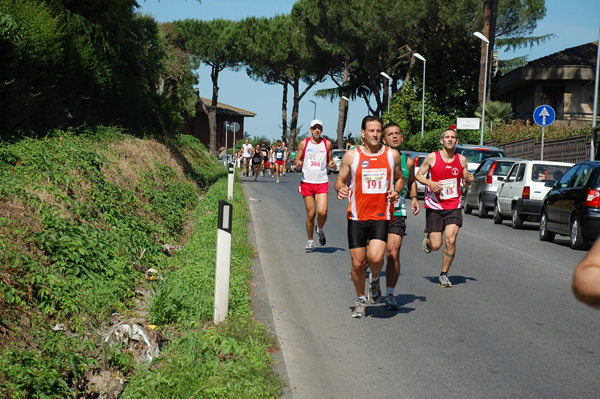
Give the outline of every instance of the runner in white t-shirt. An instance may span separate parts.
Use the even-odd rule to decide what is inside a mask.
[[[240,152],[242,154],[243,158],[243,173],[245,176],[249,176],[249,169],[251,154],[253,151],[253,145],[249,144],[249,140],[245,138],[245,143],[243,144],[241,149]]]

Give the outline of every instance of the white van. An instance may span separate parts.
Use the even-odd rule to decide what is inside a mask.
[[[550,188],[545,186],[545,182],[551,180],[558,181],[562,176],[573,164],[569,163],[537,160],[522,160],[514,163],[505,180],[499,188],[496,195],[493,219],[495,224],[500,224],[504,218],[511,218],[513,228],[520,228],[525,220],[530,221],[539,221],[542,201]]]

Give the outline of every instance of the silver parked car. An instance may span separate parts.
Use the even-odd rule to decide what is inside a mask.
[[[539,221],[543,198],[550,191],[551,187],[546,187],[545,182],[550,180],[559,181],[562,175],[574,164],[570,163],[535,160],[522,160],[514,163],[509,173],[499,188],[497,192],[493,218],[495,224],[500,224],[504,218],[511,218],[513,228],[520,228],[525,220],[532,221]]]
[[[474,180],[467,188],[463,198],[463,208],[465,214],[470,214],[473,209],[478,209],[478,216],[481,218],[487,217],[489,211],[494,209],[496,193],[514,163],[521,160],[517,158],[492,157],[488,158],[481,163],[474,173]]]
[[[498,147],[469,144],[462,144],[458,143],[455,147],[455,152],[466,157],[468,165],[467,168],[473,174],[477,168],[484,160],[494,157],[506,157],[505,151]]]
[[[428,154],[427,152],[413,152],[410,156],[415,162],[415,175],[419,168],[422,164],[425,158]],[[426,189],[424,185],[416,180],[417,190],[417,195],[420,197],[424,197]]]

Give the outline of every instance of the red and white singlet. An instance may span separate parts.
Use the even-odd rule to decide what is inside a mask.
[[[303,175],[301,181],[306,183],[319,184],[326,183],[328,182],[327,169],[327,155],[328,151],[327,146],[327,141],[323,139],[317,144],[312,142],[310,138],[306,138],[305,143],[302,162],[303,161],[302,171]]]
[[[369,220],[389,220],[393,219],[393,213],[387,199],[387,192],[393,188],[393,179],[394,161],[392,152],[389,147],[383,146],[377,154],[373,155],[368,155],[363,152],[360,146],[357,146],[355,156],[351,168],[351,173],[352,181],[350,187],[349,205],[347,214],[349,219],[362,221]]]
[[[455,154],[452,162],[446,163],[443,159],[440,151],[435,152],[436,158],[435,164],[430,170],[430,180],[440,183],[443,187],[439,194],[434,193],[428,185],[426,188],[426,193],[424,203],[425,208],[440,210],[461,209],[461,194],[460,185],[463,173],[463,168],[461,163],[459,154]]]

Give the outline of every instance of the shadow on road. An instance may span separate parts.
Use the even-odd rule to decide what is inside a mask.
[[[412,312],[417,309],[405,306],[416,301],[425,302],[427,301],[426,297],[422,296],[417,296],[410,294],[405,294],[403,295],[397,295],[396,299],[400,307],[398,310],[387,310],[384,303],[383,298],[379,303],[375,304],[368,304],[367,309],[367,317],[374,317],[384,319],[390,318],[394,317],[399,314],[406,314]],[[349,310],[353,310],[352,306]]]
[[[315,247],[313,252],[318,253],[316,252],[323,253],[334,253],[339,251],[346,252],[348,251],[344,248],[334,247]]]
[[[468,280],[473,281],[477,281],[477,279],[471,277],[467,277],[458,275],[453,275],[448,277],[453,286],[458,285],[465,284]],[[429,280],[432,283],[439,284],[439,276],[425,276],[424,278]]]

